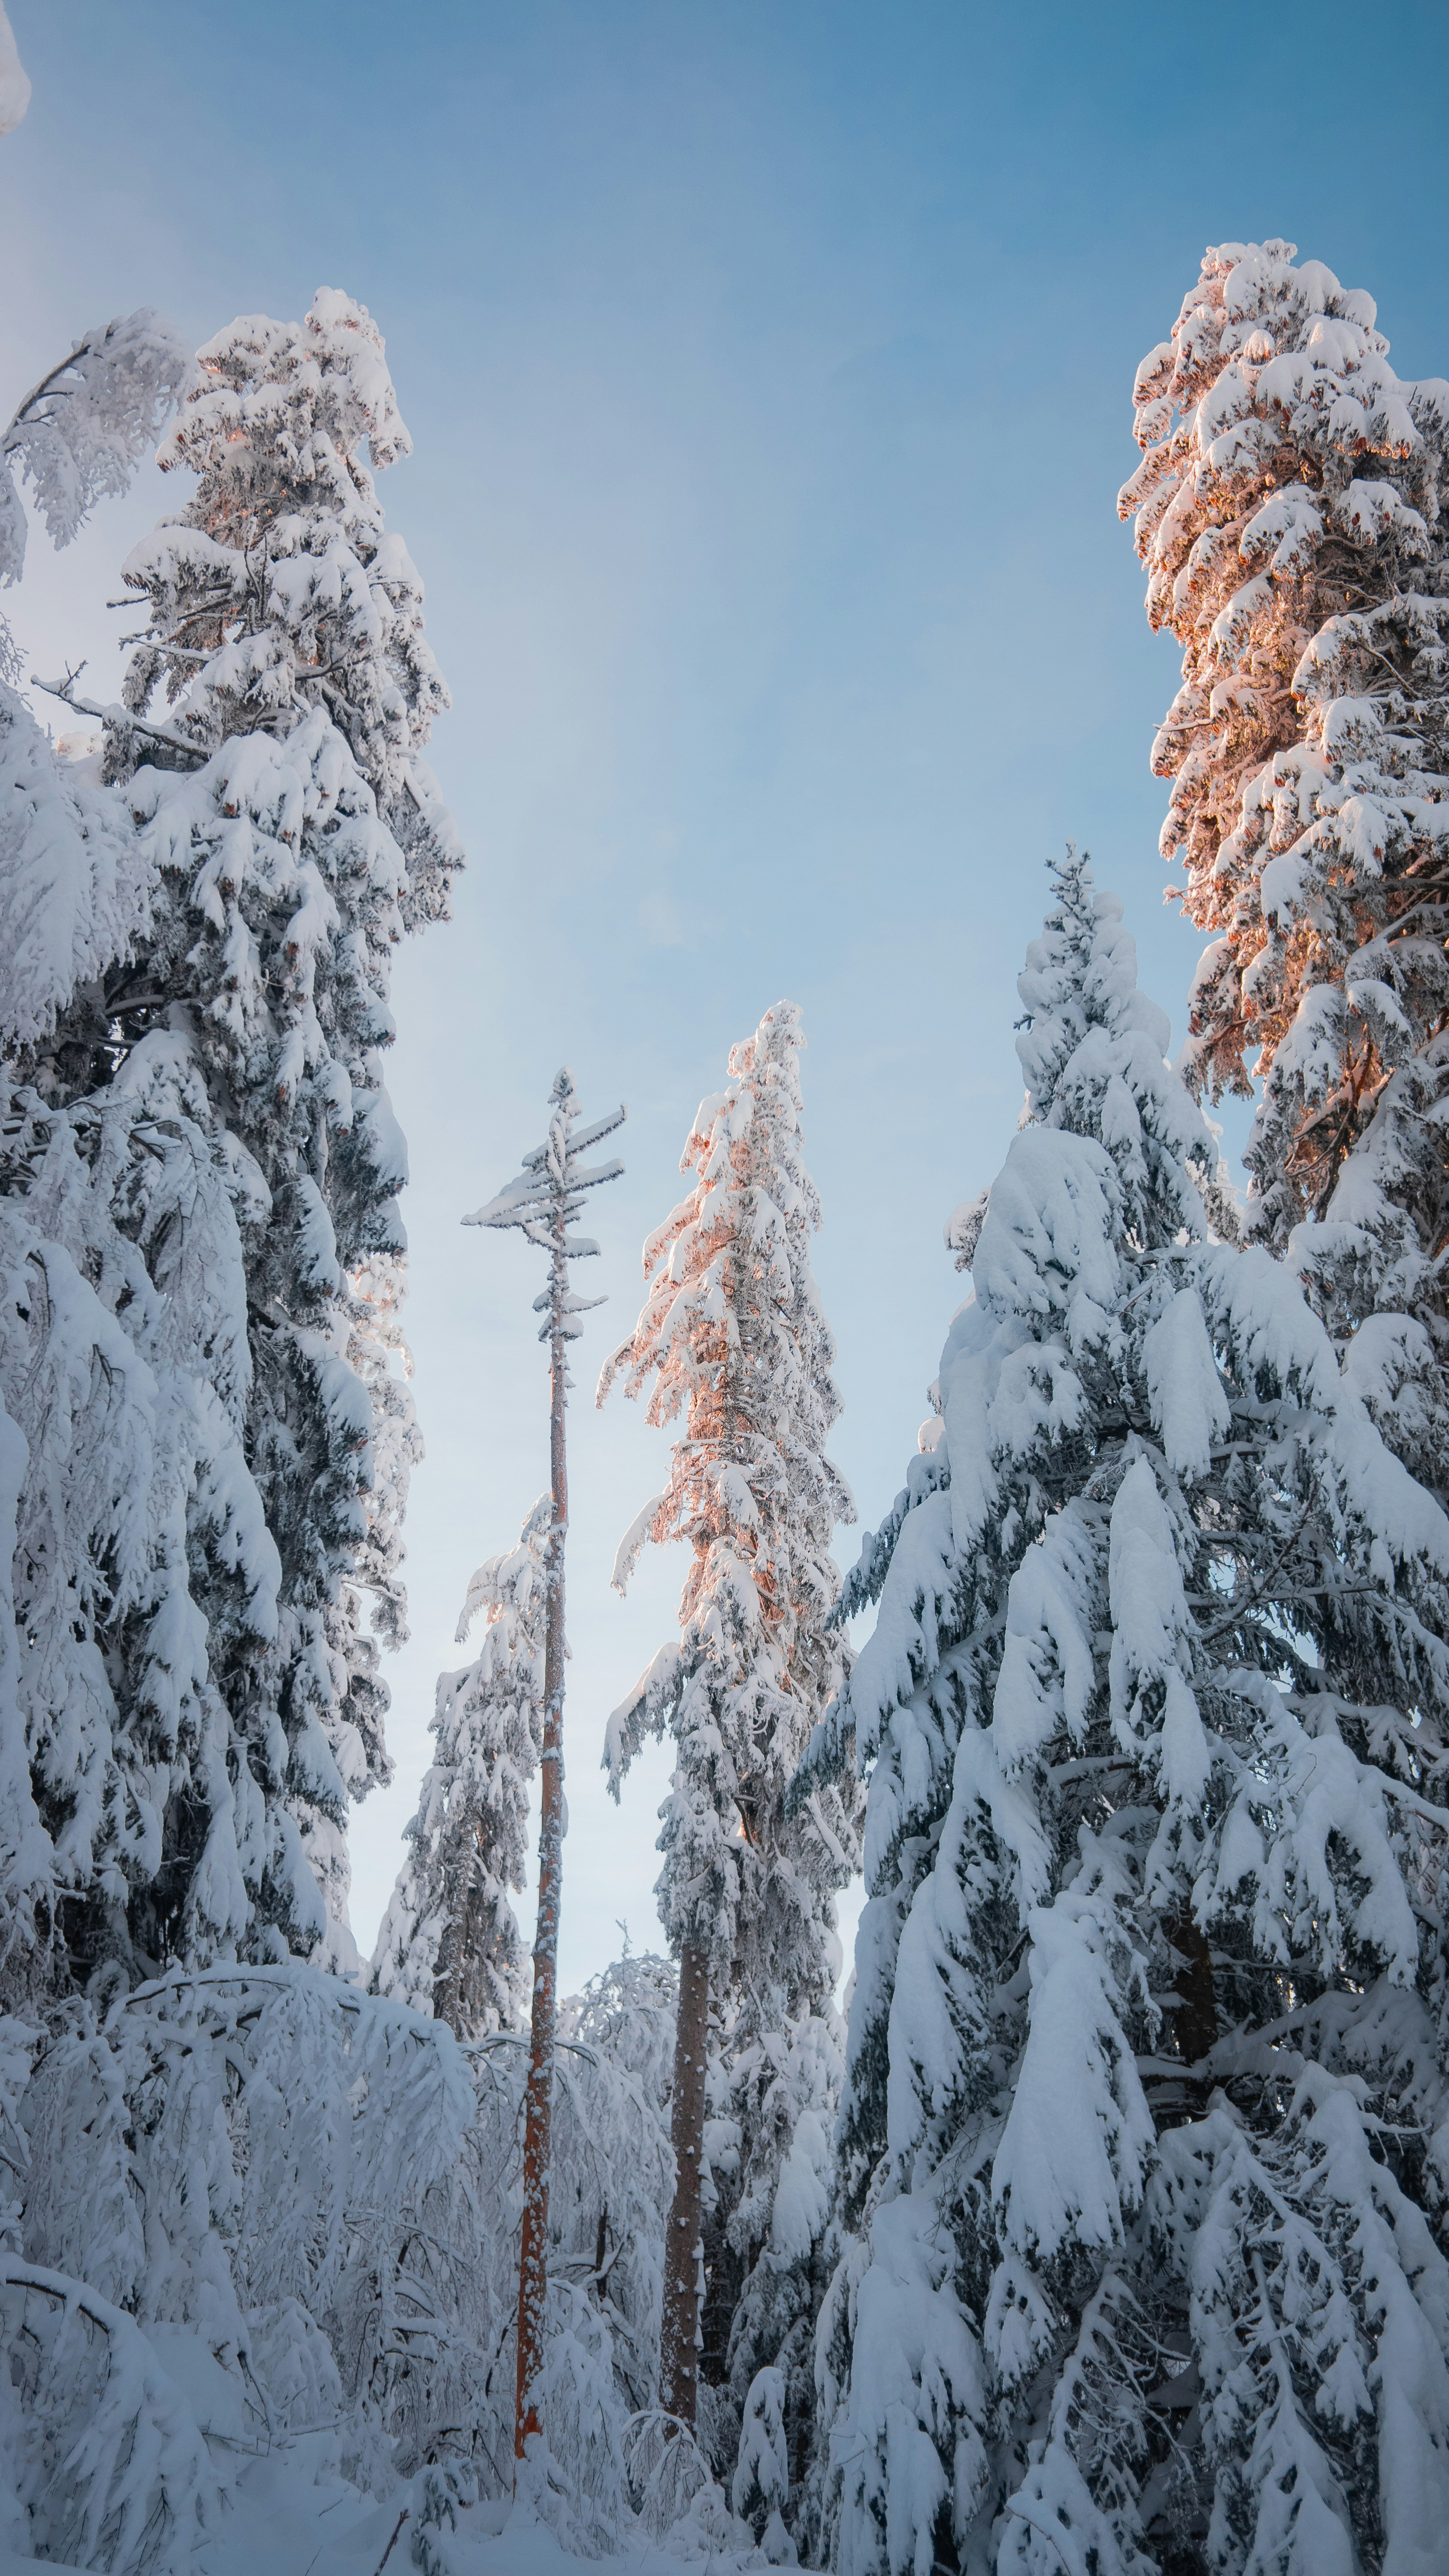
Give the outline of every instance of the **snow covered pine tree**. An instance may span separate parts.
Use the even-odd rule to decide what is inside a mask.
[[[944,1348],[936,1415],[900,1498],[845,1592],[850,1609],[879,1596],[879,1622],[812,1745],[803,1788],[849,1757],[871,1773],[841,2180],[852,2244],[822,2314],[818,2351],[841,2576],[1062,2576],[1431,2575],[1449,2530],[1449,2271],[1433,2225],[1449,2191],[1446,1966],[1438,1889],[1447,1851],[1449,1520],[1379,1438],[1349,1352],[1343,1366],[1292,1275],[1266,1253],[1203,1240],[1212,1139],[1164,1058],[1167,1021],[1140,993],[1119,906],[1072,856],[1020,981],[1028,1111],[998,1179],[947,1230],[975,1281]]]
[[[325,1963],[356,1963],[345,1920],[347,1799],[386,1774],[377,1640],[362,1621],[369,1591],[383,1639],[400,1623],[396,1527],[414,1441],[408,1392],[393,1366],[401,1232],[395,1198],[408,1166],[380,1074],[392,947],[403,931],[438,916],[459,850],[419,752],[445,692],[424,645],[417,573],[383,528],[362,446],[377,467],[408,451],[376,325],[346,296],[322,290],[302,326],[240,321],[210,345],[161,462],[197,471],[196,496],[125,564],[148,629],[126,675],[125,705],[95,709],[64,682],[61,696],[106,723],[106,776],[145,896],[116,951],[57,1000],[15,1058],[19,1107],[42,1140],[57,1109],[91,1144],[72,1153],[71,1202],[120,1212],[134,1261],[163,1293],[184,1279],[190,1296],[164,1328],[183,1335],[191,1459],[174,1492],[193,1492],[185,1535],[207,1578],[107,1722],[119,1745],[141,1735],[149,1770],[147,1838],[71,1908],[74,1962],[309,1951]],[[96,1634],[130,1605],[95,1602],[84,1616]],[[170,720],[146,714],[158,679],[168,685]],[[110,1311],[143,1285],[115,1274]]]
[[[783,1795],[816,1720],[846,1673],[849,1652],[830,1618],[840,1583],[828,1550],[834,1523],[854,1517],[851,1496],[824,1449],[840,1404],[830,1374],[834,1353],[809,1264],[821,1207],[802,1157],[798,1008],[781,1002],[731,1054],[726,1088],[701,1103],[680,1162],[696,1185],[644,1246],[647,1297],[637,1325],[601,1375],[600,1402],[619,1372],[635,1397],[652,1384],[648,1419],[660,1425],[685,1414],[666,1490],[646,1507],[620,1547],[614,1578],[622,1587],[646,1540],[687,1539],[694,1553],[681,1602],[681,1643],[663,1649],[609,1723],[606,1759],[614,1794],[645,1736],[672,1730],[679,1760],[664,1816],[661,1914],[682,1968],[672,2127],[679,2179],[669,2225],[660,2402],[687,2424],[696,2422],[702,2169],[711,2002],[721,2037],[715,2108],[726,2125],[721,2174],[730,2201],[716,2230],[710,2291],[725,2294],[715,2352],[751,2422],[736,2501],[760,2523],[779,2516],[799,2478],[811,2410],[809,2351],[829,2204],[827,2145],[840,2063],[830,2000],[839,1965],[832,1896],[858,1865],[854,1786],[821,1789],[787,1820]],[[786,2415],[791,2461],[759,2432],[771,2405]],[[749,2404],[751,2382],[779,2370],[782,2384]]]
[[[188,1399],[176,1384],[196,1310],[178,1277],[156,1291],[124,1220],[96,1193],[76,1189],[77,1151],[116,1167],[94,1110],[36,1121],[36,1101],[7,1080],[0,1182],[0,1254],[7,1278],[0,1375],[8,1405],[0,1576],[7,1641],[0,1649],[0,1977],[12,2002],[53,1978],[58,1914],[86,1880],[115,1892],[158,1851],[151,1744],[177,1712],[167,1670],[186,1643],[189,1610],[182,1526]],[[20,658],[0,617],[0,1042],[8,1059],[48,1028],[56,1006],[124,949],[142,919],[148,872],[122,815],[83,768],[58,766],[16,689]],[[99,497],[119,494],[191,372],[190,356],[172,328],[144,310],[90,332],[25,396],[0,438],[0,577],[13,585],[23,573],[27,531],[17,485],[28,476],[39,516],[57,547],[70,543]],[[147,1175],[133,1204],[163,1205],[188,1139],[147,1136]],[[118,1744],[112,1687],[140,1644],[147,1718]],[[258,1512],[235,1517],[234,1577],[245,1566],[253,1600],[268,1590]],[[109,1664],[96,1652],[96,1629],[109,1607],[113,1641]],[[223,1425],[199,1445],[228,1449]]]
[[[10,1073],[6,1179],[16,1297],[4,1376],[32,1461],[18,1508],[47,1538],[21,1547],[22,1703],[41,1818],[55,1851],[71,1972],[308,1950],[320,1963],[355,1964],[346,1918],[345,1806],[386,1772],[377,1635],[399,1632],[398,1521],[416,1434],[396,1355],[404,1149],[381,1082],[391,950],[403,932],[440,915],[460,852],[420,750],[445,695],[421,633],[421,590],[400,540],[385,536],[369,470],[407,451],[378,332],[361,306],[324,289],[302,325],[238,322],[211,344],[160,461],[198,473],[191,502],[126,561],[146,626],[117,707],[58,693],[105,724],[105,757],[62,784],[24,710],[0,709],[21,798],[5,802],[19,856],[6,873],[3,947]],[[99,490],[144,406],[141,364],[111,367],[126,404],[110,446],[88,430],[83,465]],[[104,347],[94,375],[75,358],[85,402],[108,382]],[[163,679],[171,712],[147,712]]]
[[[544,1702],[544,1614],[552,1499],[545,1494],[529,1513],[513,1551],[485,1562],[470,1580],[457,1634],[461,1643],[481,1608],[486,1624],[476,1661],[438,1679],[435,1719],[436,1755],[423,1783],[418,1812],[407,1829],[408,1851],[378,1937],[372,1987],[447,2021],[464,2040],[524,2026],[528,2002],[526,1954],[508,1891],[523,1887],[528,1788],[541,1751]]]
[[[1153,744],[1153,769],[1174,781],[1161,849],[1182,858],[1190,918],[1215,934],[1195,978],[1187,1067],[1193,1082],[1249,1093],[1244,1051],[1255,1048],[1265,1087],[1248,1149],[1250,1233],[1293,1254],[1338,1340],[1376,1311],[1399,1318],[1385,1338],[1384,1432],[1443,1491],[1449,1488],[1449,1327],[1445,1283],[1449,1188],[1442,1108],[1449,1068],[1445,853],[1449,843],[1449,583],[1440,496],[1449,444],[1449,383],[1398,381],[1370,298],[1281,241],[1210,248],[1172,332],[1137,369],[1135,429],[1146,456],[1118,499],[1148,570],[1147,613],[1183,643],[1183,684]]]

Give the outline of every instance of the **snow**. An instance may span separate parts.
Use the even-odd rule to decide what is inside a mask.
[[[1154,2143],[1154,2125],[1121,2024],[1126,2014],[1111,1962],[1112,1933],[1094,1903],[1066,1894],[1029,1914],[1031,1994],[1027,2043],[1015,2081],[1012,2105],[992,2167],[992,2192],[1000,2214],[1001,2239],[1039,2268],[1069,2240],[1073,2246],[1106,2246],[1121,2241],[1125,2217],[1140,2203],[1146,2159]]]
[[[389,2544],[398,2534],[387,2568],[407,2576],[410,2534],[407,2522],[397,2531],[409,2489],[381,2504],[336,2480],[311,2480],[305,2468],[267,2461],[247,2466],[238,2480],[235,2503],[224,2530],[192,2563],[199,2576],[378,2576]],[[528,2511],[482,2505],[459,2508],[456,2527],[435,2545],[446,2576],[577,2576],[580,2560],[563,2548],[549,2524]],[[630,2576],[699,2576],[704,2558],[676,2556],[643,2535],[587,2563],[604,2570],[628,2570]],[[43,2561],[0,2548],[0,2576],[83,2576],[85,2571],[49,2557]],[[771,2563],[759,2549],[715,2550],[708,2557],[712,2576],[741,2576]]]
[[[147,919],[153,872],[148,855],[88,774],[57,770],[38,727],[17,697],[0,683],[0,1024],[6,1045],[24,1044],[42,1036],[75,989],[130,952]]]

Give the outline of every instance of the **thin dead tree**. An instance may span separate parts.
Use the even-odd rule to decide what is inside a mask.
[[[599,1253],[597,1242],[568,1232],[588,1190],[622,1174],[618,1158],[585,1169],[581,1157],[624,1122],[624,1105],[580,1130],[573,1075],[565,1066],[550,1091],[552,1113],[546,1141],[524,1156],[521,1173],[464,1223],[520,1229],[549,1255],[549,1281],[533,1308],[545,1317],[538,1337],[549,1344],[551,1397],[551,1517],[547,1547],[542,1806],[529,2069],[525,2099],[524,2187],[517,2339],[515,2458],[524,2459],[529,2436],[542,2433],[542,2362],[546,2303],[549,2176],[563,1820],[564,1573],[567,1512],[565,1417],[568,1377],[565,1346],[581,1334],[580,1314],[605,1301],[578,1297],[569,1286],[569,1262]]]

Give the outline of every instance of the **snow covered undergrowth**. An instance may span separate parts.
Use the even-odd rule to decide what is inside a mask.
[[[387,2575],[409,2567],[409,2523],[399,2524],[399,2507],[371,2505],[347,2488],[338,2495],[268,2466],[267,2474],[252,2475],[242,2492],[233,2528],[224,2542],[197,2559],[198,2576],[379,2576],[388,2544]],[[456,2530],[440,2537],[435,2563],[450,2576],[554,2576],[578,2569],[546,2522],[512,2513],[500,2524],[496,2509],[480,2507],[460,2512]],[[605,2576],[610,2568],[627,2567],[633,2576],[672,2576],[699,2561],[686,2561],[645,2538],[598,2563]],[[43,2566],[47,2576],[86,2576],[86,2572],[0,2550],[0,2576],[27,2576]],[[743,2556],[715,2551],[708,2562],[713,2576],[729,2576],[766,2564],[758,2551]]]
[[[510,2498],[523,2045],[511,2035],[465,2050],[445,2025],[298,1964],[174,1974],[116,1999],[102,2016],[81,2002],[0,2028],[0,2549],[124,2575],[376,2568],[405,2508],[395,2561],[447,2576],[454,2565],[486,2564]],[[653,2409],[663,2217],[672,2168],[648,2073],[673,2038],[667,2006],[624,1999],[616,1981],[568,2006],[556,2089],[546,2390],[554,2463],[539,2492],[549,2536],[528,2542],[538,2563],[633,2552],[675,2525],[677,2558],[750,2547],[689,2445],[662,2459]],[[521,2566],[519,2515],[505,2562]]]
[[[243,2481],[233,2522],[225,2539],[196,2558],[197,2576],[322,2576],[378,2576],[391,2542],[386,2575],[409,2568],[409,2522],[398,2522],[402,2504],[375,2505],[345,2486],[336,2493],[268,2464]],[[482,2507],[460,2510],[456,2530],[434,2541],[435,2563],[448,2576],[556,2576],[579,2566],[539,2518]],[[628,2567],[633,2576],[670,2576],[700,2561],[687,2561],[649,2540],[640,2538],[598,2563],[605,2576],[610,2568]],[[86,2572],[0,2550],[0,2576],[25,2576],[44,2566],[47,2576],[88,2576]],[[758,2550],[744,2555],[714,2551],[708,2561],[712,2576],[729,2576],[767,2564]]]

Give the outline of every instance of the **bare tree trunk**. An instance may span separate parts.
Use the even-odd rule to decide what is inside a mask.
[[[580,1298],[569,1291],[569,1261],[598,1253],[598,1244],[567,1232],[586,1191],[621,1175],[618,1160],[586,1168],[578,1157],[624,1122],[624,1108],[591,1123],[576,1141],[577,1097],[571,1071],[562,1066],[549,1093],[552,1113],[545,1143],[525,1156],[519,1174],[464,1223],[519,1229],[550,1256],[549,1287],[533,1306],[548,1317],[540,1335],[550,1348],[551,1524],[546,1568],[542,1804],[529,2067],[525,2094],[524,2187],[516,2345],[515,2460],[523,2460],[530,2436],[542,2433],[542,2370],[546,2313],[551,2124],[563,1824],[564,1566],[567,1514],[565,1431],[567,1341],[578,1336],[577,1315],[601,1301]]]
[[[708,1954],[688,1943],[682,1945],[670,2136],[676,2160],[676,2183],[666,2234],[661,2353],[661,2405],[692,2428],[697,2407],[702,2155],[708,2035]]]
[[[547,2250],[563,1804],[562,1718],[564,1687],[564,1557],[567,1520],[565,1429],[566,1374],[564,1337],[560,1328],[567,1281],[563,1251],[563,1217],[559,1218],[551,1281],[554,1327],[551,1339],[551,1457],[552,1517],[546,1591],[545,1680],[539,1882],[523,2166],[524,2189],[517,2336],[515,2457],[522,2460],[529,2435],[541,2432],[541,2380],[547,2285]]]

